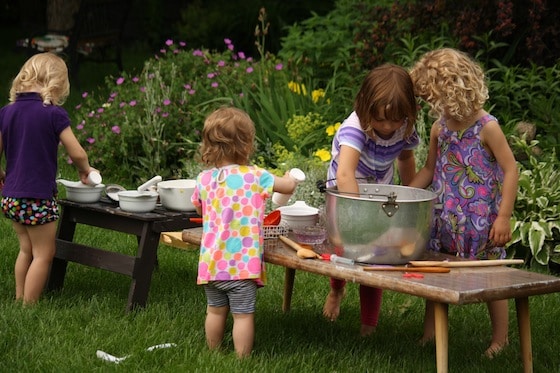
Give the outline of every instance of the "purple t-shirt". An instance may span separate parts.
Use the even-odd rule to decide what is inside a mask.
[[[0,111],[0,131],[4,153],[6,160],[6,178],[2,193],[4,197],[51,199],[57,191],[56,184],[57,163],[60,134],[66,127],[70,126],[70,120],[67,111],[58,105],[44,105],[39,93],[22,93],[17,96],[16,101],[3,107]]]

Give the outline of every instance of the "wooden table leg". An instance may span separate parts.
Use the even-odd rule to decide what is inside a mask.
[[[437,370],[438,373],[448,373],[448,304],[435,302],[434,303],[435,331],[436,356]]]
[[[132,280],[130,288],[126,310],[128,312],[138,307],[144,307],[147,301],[152,275],[157,259],[157,250],[159,243],[160,234],[151,230],[151,224],[145,224],[144,231],[140,237],[138,250],[132,273]]]
[[[290,311],[291,305],[291,301],[293,290],[295,275],[296,270],[291,268],[286,268],[285,271],[284,289],[282,309],[284,313]]]
[[[46,291],[58,290],[62,288],[66,274],[68,261],[64,259],[57,258],[55,253],[49,272],[49,276],[45,288]],[[60,239],[72,242],[75,233],[76,223],[66,218],[64,213],[67,207],[63,207],[57,230],[57,239]]]
[[[516,298],[515,300],[519,333],[520,344],[523,363],[525,373],[532,373],[533,371],[532,351],[531,340],[531,332],[530,323],[529,306],[528,297],[523,298]]]

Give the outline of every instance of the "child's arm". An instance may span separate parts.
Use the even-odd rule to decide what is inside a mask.
[[[3,146],[1,132],[0,135],[0,189],[2,188],[4,183],[5,177],[5,171],[2,169],[1,164],[3,153]]]
[[[510,219],[513,211],[518,189],[518,174],[517,163],[505,136],[497,122],[491,121],[486,124],[481,133],[481,140],[486,148],[493,154],[503,171],[504,175],[502,190],[502,200],[499,208],[498,215],[490,231],[489,239],[493,241],[498,246],[502,246],[511,240],[511,234]]]
[[[359,189],[355,174],[357,169],[360,157],[360,153],[355,149],[348,146],[342,145],[340,149],[338,165],[336,176],[336,181],[338,192],[359,193]]]
[[[71,158],[79,173],[80,180],[85,183],[87,183],[87,177],[90,172],[96,170],[89,166],[87,153],[85,151],[78,141],[71,129],[71,127],[67,127],[61,132],[60,136],[60,140],[63,145],[68,153],[69,157]]]
[[[425,165],[416,175],[412,181],[409,186],[413,187],[422,188],[426,188],[432,183],[436,164],[437,150],[438,138],[440,127],[437,121],[432,126],[430,133],[430,138],[428,154]]]
[[[398,165],[399,175],[403,186],[404,185],[409,185],[413,179],[416,173],[416,168],[414,154],[413,150],[403,150],[398,157]]]

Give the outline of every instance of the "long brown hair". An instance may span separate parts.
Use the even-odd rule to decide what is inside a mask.
[[[389,120],[393,121],[406,120],[407,127],[405,133],[405,139],[412,134],[417,115],[417,105],[412,81],[410,76],[404,68],[393,64],[385,64],[373,69],[365,78],[355,100],[354,109],[360,121],[363,130],[371,136],[371,123],[376,120]]]

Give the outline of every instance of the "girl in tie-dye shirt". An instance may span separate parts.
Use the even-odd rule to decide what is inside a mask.
[[[233,316],[233,342],[238,357],[245,357],[251,353],[254,339],[254,316],[257,287],[264,285],[266,279],[263,255],[263,237],[262,230],[266,200],[275,191],[282,193],[292,193],[297,185],[287,174],[282,177],[278,177],[259,167],[248,164],[254,149],[255,126],[249,116],[243,111],[233,108],[219,108],[205,120],[201,150],[202,161],[211,168],[200,173],[191,199],[199,214],[203,215],[203,227],[198,270],[197,283],[204,287],[207,298],[207,314],[205,325],[207,344],[211,350],[219,347],[223,339],[226,320],[230,310]]]

